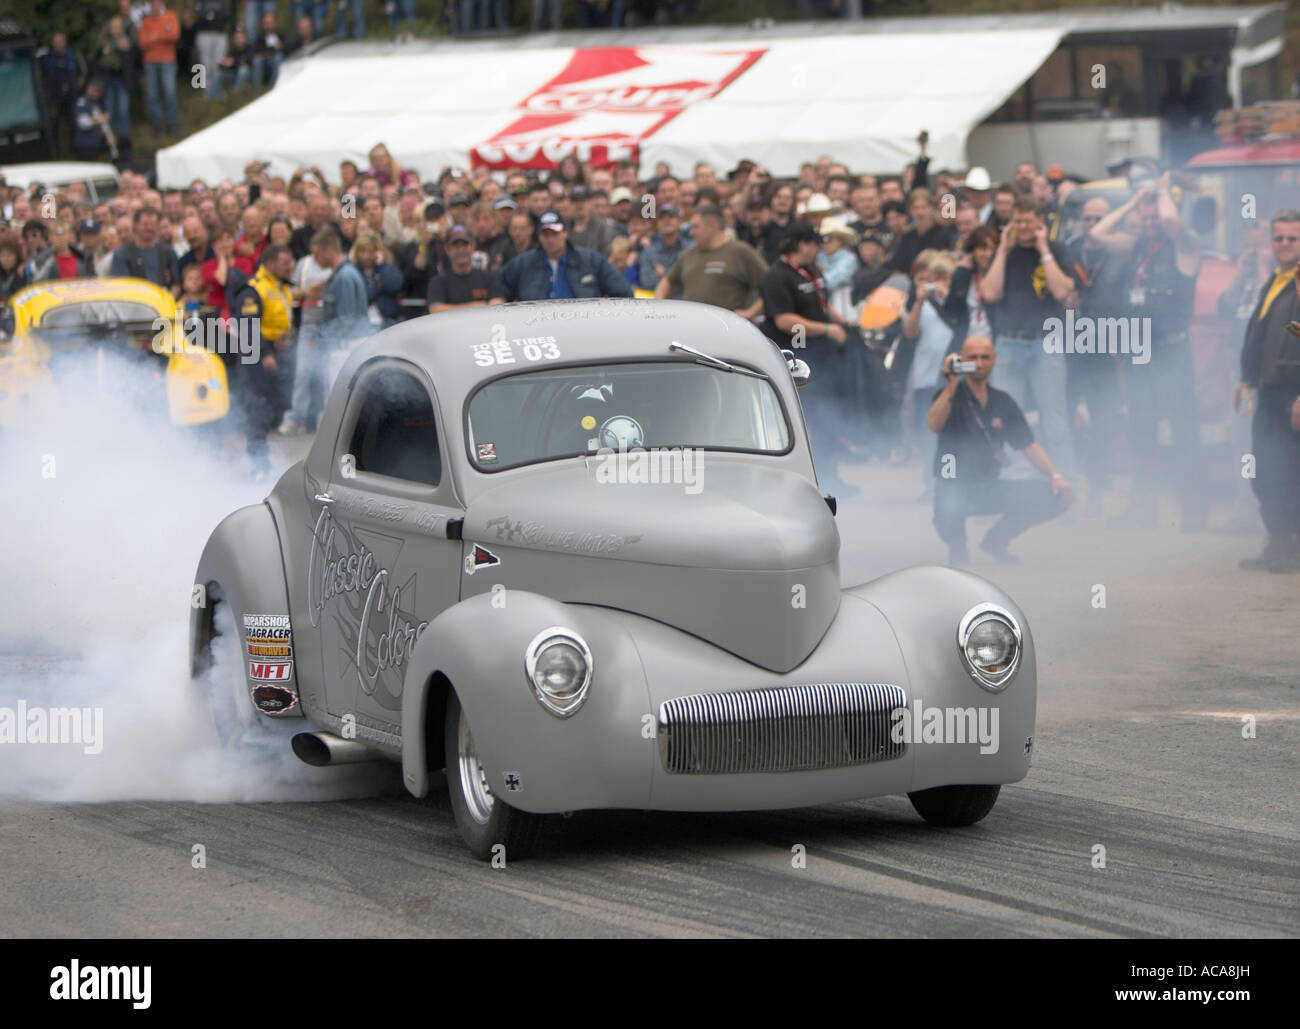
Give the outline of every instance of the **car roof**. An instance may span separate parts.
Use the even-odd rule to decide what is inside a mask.
[[[482,383],[506,374],[615,361],[695,361],[692,356],[669,350],[668,344],[675,340],[717,358],[750,367],[768,376],[782,399],[791,424],[793,446],[788,454],[765,457],[811,477],[813,472],[803,428],[799,398],[782,353],[757,327],[727,309],[685,301],[620,299],[578,299],[483,306],[425,316],[395,325],[362,343],[348,359],[328,397],[315,442],[305,462],[308,476],[323,483],[329,481],[333,453],[350,394],[348,387],[367,363],[382,359],[407,360],[425,370],[437,393],[446,445],[461,498],[464,502],[501,481],[499,475],[537,474],[538,468],[526,467],[489,475],[473,468],[465,454],[464,405],[466,397]],[[477,365],[474,350],[496,339],[501,340],[514,363]],[[531,361],[523,349],[531,343],[539,359]],[[545,358],[547,344],[553,344],[560,357]]]
[[[48,306],[49,302],[64,304],[108,299],[125,300],[151,304],[156,310],[175,314],[175,301],[167,290],[147,280],[123,277],[110,278],[87,278],[43,281],[26,287],[11,298],[10,303],[15,309],[37,302],[46,301],[41,306]]]
[[[400,357],[425,367],[444,404],[457,403],[482,382],[505,374],[565,365],[634,360],[694,360],[690,356],[668,350],[674,340],[723,360],[745,364],[774,377],[788,376],[780,351],[753,324],[727,310],[715,306],[684,301],[624,299],[583,299],[527,302],[464,309],[420,317],[397,325],[364,342],[345,366],[344,375],[350,378],[365,362],[379,356]],[[552,345],[559,357],[549,357]]]
[[[75,182],[109,179],[120,183],[120,174],[114,165],[106,163],[67,161],[35,162],[0,166],[0,174],[4,175],[8,185],[25,187],[35,183],[51,185],[64,185]]]

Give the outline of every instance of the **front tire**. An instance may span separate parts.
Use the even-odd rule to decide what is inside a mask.
[[[909,793],[909,798],[918,814],[930,825],[941,827],[963,827],[973,825],[987,816],[994,806],[1000,791],[1000,785],[951,785]]]
[[[489,787],[485,770],[479,760],[468,721],[454,689],[448,689],[444,728],[444,740],[448,789],[454,817],[462,838],[473,855],[480,860],[491,860],[498,845],[504,847],[503,855],[508,861],[527,857],[535,844],[543,821],[543,817],[516,810],[500,799]]]

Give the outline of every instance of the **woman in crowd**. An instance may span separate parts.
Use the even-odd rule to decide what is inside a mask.
[[[966,338],[972,335],[994,338],[988,309],[984,300],[982,283],[990,265],[998,242],[997,234],[986,226],[980,226],[971,233],[963,246],[963,253],[952,276],[951,286],[943,309],[944,317],[955,327],[950,352],[959,352]]]
[[[420,184],[417,177],[413,172],[401,168],[382,142],[376,144],[369,153],[370,167],[365,174],[372,176],[379,182],[381,187],[392,185],[401,187],[418,188]]]
[[[390,260],[378,235],[368,232],[360,235],[352,249],[351,258],[366,283],[370,306],[370,319],[376,330],[394,324],[401,315],[400,295],[403,285],[403,275]]]
[[[0,304],[7,304],[10,298],[27,285],[23,269],[23,255],[21,243],[17,238],[12,236],[0,240]]]
[[[275,244],[289,246],[293,232],[293,228],[288,219],[277,215],[269,221],[267,228],[267,235],[268,245]]]
[[[557,174],[567,188],[579,184],[586,184],[585,176],[581,164],[575,155],[571,154],[562,159],[557,168]]]

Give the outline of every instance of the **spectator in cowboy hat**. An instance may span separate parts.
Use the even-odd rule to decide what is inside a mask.
[[[992,183],[988,172],[983,166],[975,166],[970,169],[963,184],[969,200],[978,210],[980,224],[986,223],[993,210],[992,197]]]
[[[812,225],[815,229],[819,227],[822,219],[836,211],[831,199],[823,193],[815,192],[808,197],[805,204],[799,209],[800,218]]]
[[[857,234],[841,219],[833,216],[823,218],[819,227],[822,247],[817,259],[818,266],[822,273],[831,304],[835,304],[837,291],[850,286],[858,265],[858,261],[854,249],[857,242]]]

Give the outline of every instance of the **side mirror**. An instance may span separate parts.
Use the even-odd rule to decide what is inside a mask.
[[[1211,235],[1215,231],[1217,224],[1217,212],[1215,199],[1210,196],[1203,196],[1196,199],[1192,207],[1190,218],[1190,224],[1193,231],[1198,235],[1203,237]]]
[[[803,390],[809,383],[811,375],[809,366],[795,355],[791,350],[783,349],[782,354],[785,359],[793,381],[797,390]]]

